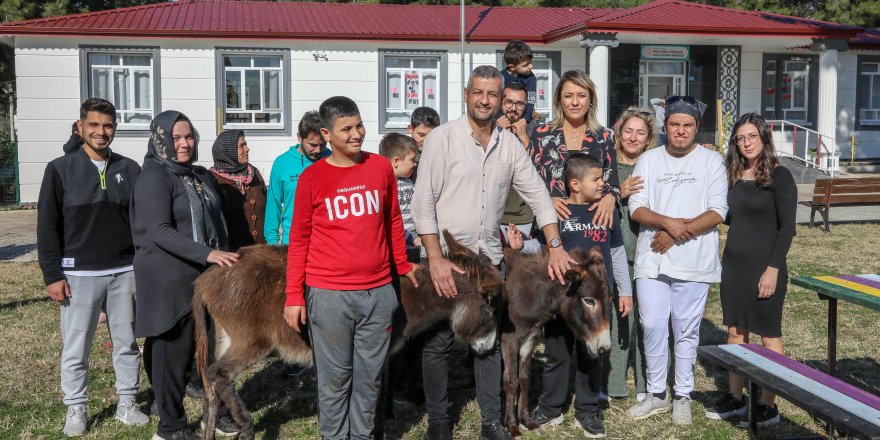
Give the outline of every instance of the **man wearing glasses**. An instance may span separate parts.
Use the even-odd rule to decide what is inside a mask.
[[[668,142],[661,147],[646,151],[638,160],[632,175],[643,177],[644,189],[630,196],[629,205],[632,219],[641,224],[636,246],[634,270],[640,319],[644,333],[648,398],[629,409],[629,415],[637,420],[672,410],[672,421],[678,424],[690,424],[692,420],[690,398],[694,385],[693,370],[699,338],[699,332],[710,283],[720,282],[721,270],[718,248],[719,240],[717,226],[727,215],[727,177],[722,158],[717,152],[698,147],[695,138],[706,105],[688,96],[671,96],[666,99],[666,114],[664,124]],[[670,318],[674,341],[675,373],[674,401],[666,390]]]
[[[537,121],[527,122],[524,116],[527,105],[527,91],[521,83],[507,83],[504,88],[501,108],[495,125],[514,133],[525,149],[528,147],[529,139]],[[518,228],[524,237],[530,237],[534,215],[530,208],[515,190],[511,189],[508,195],[500,225],[502,232],[502,237],[507,237],[507,228],[512,224]]]

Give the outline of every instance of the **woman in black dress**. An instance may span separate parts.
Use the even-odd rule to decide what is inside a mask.
[[[724,324],[728,326],[728,344],[748,343],[750,333],[760,334],[763,346],[782,354],[781,324],[782,310],[788,279],[786,257],[795,233],[795,217],[797,197],[797,188],[789,170],[779,165],[766,122],[759,114],[749,113],[741,117],[733,128],[726,159],[729,183],[728,201],[729,209],[727,221],[729,228],[722,259],[721,300]],[[746,414],[746,405],[743,399],[744,380],[739,376],[729,373],[729,392],[705,413],[709,418],[722,419]],[[758,408],[759,426],[765,426],[778,423],[779,415],[771,392],[763,390]]]
[[[229,266],[237,260],[238,254],[227,252],[228,240],[214,180],[206,169],[196,165],[198,135],[187,116],[175,111],[165,111],[156,116],[150,127],[151,134],[143,167],[136,183],[131,207],[132,233],[135,246],[134,268],[137,288],[136,337],[145,337],[144,358],[145,369],[153,387],[159,420],[154,440],[187,440],[199,438],[186,429],[188,423],[183,404],[186,375],[194,355],[194,326],[192,316],[193,281],[211,264]],[[234,434],[235,425],[229,421],[222,425]]]

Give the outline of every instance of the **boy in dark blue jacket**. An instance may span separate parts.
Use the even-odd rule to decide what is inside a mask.
[[[526,44],[519,40],[511,40],[506,46],[503,57],[506,68],[501,71],[505,85],[512,83],[519,83],[523,85],[527,92],[527,103],[524,115],[525,122],[530,123],[533,118],[537,95],[537,79],[532,71],[533,67],[532,63],[533,55],[531,48]]]

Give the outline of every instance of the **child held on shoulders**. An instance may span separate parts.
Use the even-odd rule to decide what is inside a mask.
[[[414,266],[406,260],[402,217],[397,200],[397,183],[389,161],[378,155],[361,151],[365,130],[357,105],[349,98],[338,96],[327,99],[320,105],[321,135],[332,147],[331,155],[314,163],[303,171],[296,191],[288,257],[286,296],[284,319],[298,333],[308,321],[318,381],[319,428],[323,438],[372,438],[382,370],[389,345],[392,316],[398,305],[397,296],[391,284],[393,270],[417,284],[413,272]]]
[[[569,199],[570,218],[559,221],[559,229],[562,241],[572,248],[591,249],[596,246],[600,249],[606,268],[609,286],[616,286],[614,300],[622,316],[627,316],[632,308],[632,289],[619,217],[615,209],[612,229],[601,227],[594,224],[595,210],[590,209],[603,197],[604,181],[602,177],[602,165],[598,160],[585,154],[572,154],[566,162],[564,176],[569,188]],[[578,422],[588,437],[604,436],[604,426],[598,401],[603,377],[603,367],[605,355],[597,359],[586,360],[586,365],[580,365],[581,359],[586,359],[579,356],[578,374],[575,380],[576,388],[574,405]],[[538,239],[524,240],[519,229],[511,225],[507,234],[509,246],[527,254],[543,253],[542,237],[539,233]],[[561,408],[544,407],[542,398],[534,418],[548,424],[554,424],[562,421]],[[554,359],[571,355],[571,347],[564,347],[567,353],[557,343],[546,343],[545,348],[549,363],[557,363]],[[567,370],[557,380],[549,379],[545,371],[544,394],[554,387],[568,387],[568,375]],[[596,414],[582,413],[593,411],[595,407]]]
[[[417,165],[416,158],[418,147],[414,139],[398,133],[390,133],[385,135],[379,145],[379,153],[390,161],[397,183],[398,202],[400,207],[406,239],[408,255],[412,254],[416,260],[413,262],[418,262],[418,249],[421,243],[416,232],[414,221],[411,214],[411,203],[414,191],[414,184],[411,177]]]
[[[505,86],[510,83],[518,83],[523,85],[527,93],[527,103],[523,117],[528,124],[537,116],[535,113],[535,107],[537,96],[537,79],[532,71],[533,67],[533,53],[530,47],[520,40],[511,40],[505,48],[503,56],[506,69],[501,71]],[[499,117],[504,117],[502,113]]]

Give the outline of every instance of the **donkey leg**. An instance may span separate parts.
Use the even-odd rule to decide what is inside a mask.
[[[530,430],[540,429],[540,426],[531,417],[529,406],[529,395],[531,368],[534,350],[537,342],[537,332],[534,331],[529,333],[524,342],[520,348],[519,371],[519,414],[521,422]]]
[[[249,342],[245,344],[238,344],[231,347],[224,353],[223,357],[214,364],[210,370],[214,370],[215,377],[216,391],[228,408],[231,416],[240,430],[239,438],[243,440],[250,440],[254,438],[254,430],[252,418],[240,396],[235,388],[235,380],[238,375],[268,352],[264,347],[256,347]]]
[[[518,339],[514,333],[503,333],[501,339],[501,343],[503,363],[503,382],[505,397],[505,414],[504,423],[511,435],[518,438],[522,435],[518,426],[519,424],[516,413],[516,398],[518,381],[517,376],[518,353],[517,340]]]
[[[217,392],[217,384],[216,369],[210,368],[205,372],[204,383],[203,414],[203,440],[214,440],[215,436],[215,428],[220,402],[220,398]]]

